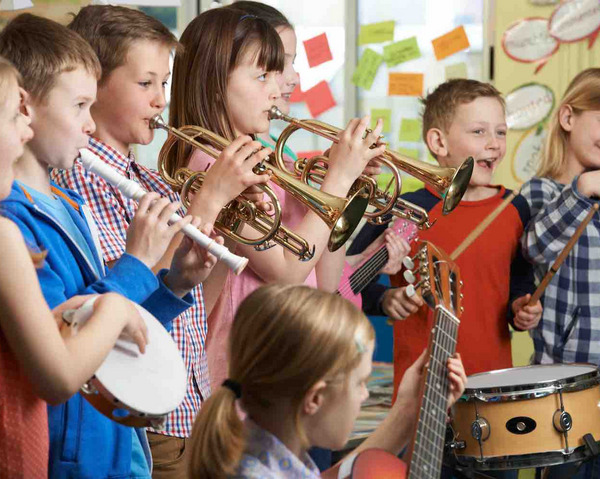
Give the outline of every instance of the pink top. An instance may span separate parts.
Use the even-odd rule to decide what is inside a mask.
[[[35,479],[48,478],[48,462],[49,440],[47,416],[47,404],[34,393],[30,383],[0,330],[0,478],[27,478]]]
[[[252,261],[247,268],[238,276],[229,271],[222,292],[208,318],[208,333],[206,347],[211,384],[212,390],[220,385],[227,375],[228,363],[227,359],[228,339],[229,333],[233,319],[239,305],[246,297],[265,283],[252,269]],[[283,211],[283,223],[292,230],[299,224],[307,212],[306,207],[271,181],[268,185],[273,189],[279,200]],[[197,171],[206,171],[216,160],[202,151],[195,150],[188,165],[190,169]],[[314,268],[303,283],[316,289],[317,283]],[[294,162],[289,158],[285,157],[286,163]]]

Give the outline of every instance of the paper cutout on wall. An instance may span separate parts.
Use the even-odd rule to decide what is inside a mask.
[[[554,92],[548,87],[538,83],[531,83],[519,87],[506,95],[506,121],[509,128],[515,130],[529,129],[543,121],[549,116],[554,107]]]
[[[289,98],[290,103],[299,103],[304,101],[303,97],[304,93],[302,92],[300,83],[298,84],[297,84]]]
[[[382,56],[368,47],[364,52],[359,61],[356,69],[352,77],[352,83],[357,86],[369,90],[371,87],[379,67],[383,61],[383,56]]]
[[[523,182],[527,181],[533,176],[537,170],[547,135],[547,130],[540,127],[535,127],[526,131],[518,142],[512,157],[511,168],[514,179],[519,182]]]
[[[392,67],[404,62],[415,59],[420,58],[421,54],[416,37],[412,37],[399,41],[384,47],[384,52],[383,57],[388,67]]]
[[[325,28],[321,27],[303,26],[298,25],[295,29],[296,35],[298,39],[297,57],[294,66],[296,70],[300,75],[302,82],[302,90],[305,91],[313,87],[322,81],[331,82],[344,66],[345,56],[345,31],[342,26],[338,27],[333,26]],[[332,59],[313,67],[310,66],[305,47],[304,42],[322,34],[325,30],[328,45]]]
[[[445,76],[446,80],[457,78],[468,78],[468,73],[467,64],[463,62],[449,65],[445,66]]]
[[[381,118],[383,121],[383,132],[387,133],[391,131],[391,118],[392,114],[391,109],[371,109],[371,130],[375,127],[377,120]]]
[[[399,134],[399,141],[413,142],[417,142],[421,140],[422,130],[422,122],[418,119],[402,118],[401,123]]]
[[[549,34],[557,40],[561,42],[568,43],[574,42],[589,38],[588,47],[592,47],[598,35],[600,27],[600,3],[596,0],[569,0],[564,2],[556,8],[550,18],[548,26]]]
[[[371,43],[380,43],[388,41],[393,41],[394,33],[395,21],[391,20],[392,21],[387,21],[369,24],[360,26],[360,30],[358,40],[358,44],[363,45]]]
[[[423,91],[424,75],[421,73],[389,73],[388,95],[417,96],[421,96]]]
[[[303,93],[303,97],[312,117],[316,117],[328,110],[337,105],[335,101],[328,83],[324,81],[322,81],[312,88]]]
[[[397,151],[403,155],[407,156],[414,159],[419,159],[419,150],[415,148],[415,149],[411,148],[407,148],[399,147],[401,148],[397,148]]]
[[[31,0],[0,0],[0,11],[9,10],[19,10],[23,9],[32,8],[33,4]]]
[[[504,33],[502,39],[502,47],[507,56],[513,60],[525,63],[539,63],[536,69],[536,73],[559,48],[559,42],[551,36],[548,31],[548,20],[543,18],[530,18],[518,21],[509,27]]]
[[[333,59],[326,33],[321,34],[303,42],[307,57],[309,66],[313,68],[321,64]]]
[[[432,43],[437,60],[441,60],[469,47],[470,45],[465,30],[463,26],[459,26],[453,30],[433,40]]]

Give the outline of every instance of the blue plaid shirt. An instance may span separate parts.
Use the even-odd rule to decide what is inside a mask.
[[[165,429],[159,431],[151,430],[162,434],[180,437],[190,437],[194,420],[203,400],[210,396],[210,386],[205,348],[207,325],[201,284],[192,291],[195,304],[174,320],[171,334],[181,353],[188,371],[188,390],[183,402],[177,409],[168,415]],[[76,191],[85,199],[93,214],[98,230],[101,247],[105,262],[110,262],[121,257],[125,251],[127,230],[137,210],[138,203],[128,198],[98,175],[86,171],[78,159],[71,170],[52,170],[51,178],[59,185]],[[126,177],[137,182],[147,191],[153,191],[167,197],[172,201],[179,201],[179,197],[162,179],[158,173],[135,162],[132,154],[126,157],[116,150],[96,139],[90,138],[88,148],[110,166]]]
[[[544,308],[543,315],[538,327],[531,331],[535,349],[534,363],[554,363],[589,362],[600,366],[600,218],[596,213],[546,289],[542,299]],[[524,233],[522,243],[524,255],[535,264],[536,283],[540,282],[592,207],[593,201],[578,192],[577,176],[571,184],[565,185],[547,178],[534,178],[522,186],[521,193],[527,200],[531,210],[531,220]]]

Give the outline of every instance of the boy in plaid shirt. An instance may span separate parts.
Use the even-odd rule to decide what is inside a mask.
[[[140,11],[121,7],[97,5],[83,8],[68,26],[90,43],[102,66],[102,76],[99,81],[97,101],[92,107],[92,114],[97,127],[88,147],[109,165],[147,190],[156,192],[177,202],[179,198],[155,171],[136,163],[130,148],[132,144],[148,144],[153,138],[153,131],[149,127],[149,120],[166,107],[164,88],[169,76],[169,54],[178,44],[174,36],[164,25]],[[170,415],[163,430],[150,432],[149,438],[154,464],[153,477],[184,477],[186,473],[186,438],[190,435],[194,418],[202,402],[211,394],[204,348],[207,332],[202,286],[193,289],[195,305],[173,321],[172,337],[180,349],[188,370],[188,390],[182,405]],[[99,229],[101,246],[105,261],[111,263],[122,256],[125,246],[126,232],[137,209],[137,203],[127,198],[101,178],[88,172],[78,160],[70,171],[53,171],[52,177],[58,184],[78,191],[90,206]],[[205,179],[202,190],[195,195],[190,211],[200,211],[205,225],[202,231],[209,233],[220,210],[247,187],[267,179],[252,173],[252,166],[262,160],[271,150],[266,149],[250,155],[262,145],[243,136],[222,152],[227,161],[217,162],[222,167],[217,171],[211,170]],[[175,248],[175,243],[157,267],[169,262]],[[226,174],[229,180],[222,185],[219,179]]]

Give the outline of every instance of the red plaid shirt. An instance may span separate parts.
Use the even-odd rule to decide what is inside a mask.
[[[195,304],[174,320],[171,334],[183,356],[188,372],[188,387],[186,396],[181,406],[169,415],[164,430],[154,432],[180,437],[187,437],[191,435],[193,422],[203,400],[210,396],[210,386],[205,349],[207,325],[201,284],[192,291]],[[51,178],[60,186],[74,190],[83,196],[94,216],[99,232],[100,243],[105,261],[110,262],[121,257],[125,251],[127,230],[137,210],[137,202],[126,197],[116,188],[97,175],[86,171],[78,159],[71,170],[52,170]],[[157,172],[136,163],[132,153],[128,157],[96,139],[90,138],[89,149],[121,174],[141,185],[146,191],[153,191],[168,197],[172,201],[179,201],[179,196],[165,183]]]

